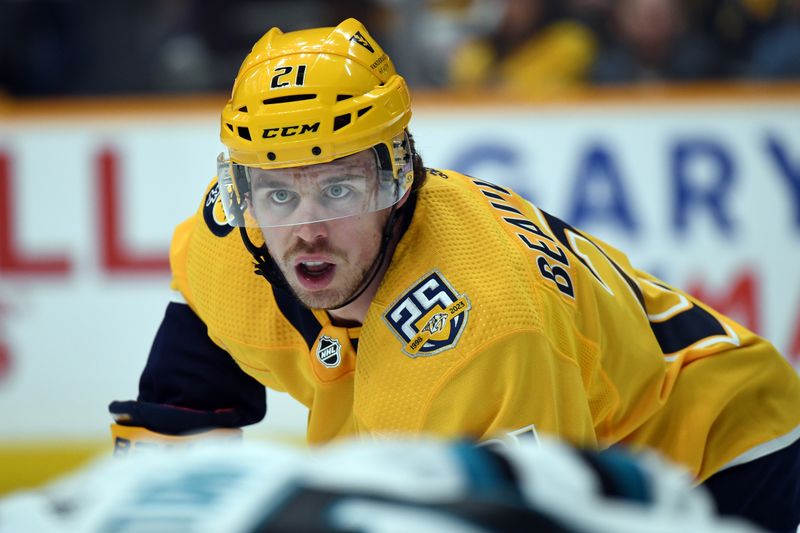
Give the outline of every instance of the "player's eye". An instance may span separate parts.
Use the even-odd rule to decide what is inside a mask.
[[[342,184],[334,184],[324,189],[324,195],[332,199],[343,199],[347,197],[352,192],[350,187]]]
[[[269,193],[268,197],[273,203],[280,204],[285,204],[292,200],[294,195],[291,191],[285,190],[275,190]]]

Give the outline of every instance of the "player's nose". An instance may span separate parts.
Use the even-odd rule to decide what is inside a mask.
[[[328,230],[327,225],[323,222],[311,222],[296,225],[294,231],[295,236],[304,241],[309,242],[313,242],[324,239],[328,237]]]

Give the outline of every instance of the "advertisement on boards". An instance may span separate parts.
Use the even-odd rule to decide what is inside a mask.
[[[419,105],[410,127],[427,166],[460,171],[512,188],[548,212],[624,251],[636,266],[685,289],[767,338],[800,370],[800,108],[795,101],[755,100],[713,103],[684,101],[612,106],[466,105]],[[199,207],[207,183],[214,177],[216,156],[219,152],[217,109],[204,111],[157,113],[22,114],[0,123],[0,406],[2,439],[108,438],[108,401],[136,397],[138,378],[170,294],[167,253],[173,227]],[[304,408],[284,395],[270,393],[268,417],[252,433],[302,438],[306,421]]]

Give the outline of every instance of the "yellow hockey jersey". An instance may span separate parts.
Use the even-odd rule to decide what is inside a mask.
[[[419,193],[415,210],[361,328],[335,327],[324,310],[309,310],[253,273],[253,263],[237,232],[223,223],[215,181],[211,185],[197,214],[176,228],[170,255],[174,285],[207,326],[210,338],[227,352],[243,370],[271,389],[285,391],[309,408],[307,437],[314,444],[353,434],[377,438],[397,432],[473,437],[485,440],[504,433],[518,434],[530,431],[562,437],[578,445],[604,447],[617,442],[656,449],[686,466],[701,480],[725,466],[752,459],[788,445],[800,436],[800,378],[767,341],[659,280],[632,267],[625,256],[614,248],[542,211],[508,189],[450,171],[431,171]]]

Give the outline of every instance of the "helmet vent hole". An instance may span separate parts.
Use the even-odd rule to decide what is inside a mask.
[[[267,157],[270,161],[274,161],[276,158],[276,154],[273,152],[269,152],[265,155],[267,155]]]
[[[321,148],[317,146],[314,146],[311,151],[313,155],[317,156],[321,154]]]
[[[263,100],[263,104],[267,105],[284,103],[308,100],[316,98],[316,94],[299,94],[295,95],[289,95],[271,98]]]
[[[372,109],[372,106],[368,106],[358,110],[357,115],[358,118],[362,117],[365,114],[371,109]]]
[[[333,131],[337,131],[351,123],[351,116],[348,112],[348,114],[338,115],[334,120]]]
[[[349,99],[353,97],[353,95],[339,94],[338,96],[337,94],[336,101],[338,102]]]
[[[225,124],[229,131],[233,132],[234,129],[232,124],[231,123],[227,123]]]
[[[248,112],[248,110],[247,106],[243,106],[239,108],[238,111],[246,113]]]
[[[250,132],[248,128],[240,126],[236,129],[238,129],[238,133],[240,137],[249,141],[251,140]]]

